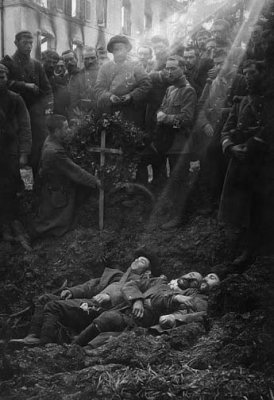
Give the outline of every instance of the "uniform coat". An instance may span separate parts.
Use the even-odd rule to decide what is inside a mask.
[[[125,119],[132,121],[139,126],[143,126],[144,122],[144,114],[143,103],[152,85],[149,77],[142,67],[132,61],[127,60],[121,64],[116,64],[113,60],[101,66],[98,75],[95,87],[97,95],[99,111],[109,113],[119,111]],[[112,94],[118,96],[122,96],[127,94],[131,94],[131,102],[124,105],[112,105],[110,98]]]
[[[55,139],[50,136],[48,136],[43,146],[39,171],[39,176],[41,180],[41,194],[38,215],[35,225],[35,229],[38,234],[47,234],[55,236],[61,236],[69,230],[73,222],[75,211],[77,190],[82,187],[95,188],[97,181],[95,177],[76,164],[70,159],[63,146]]]
[[[23,100],[20,95],[8,90],[4,90],[0,92],[0,202],[1,218],[6,219],[13,215],[15,210],[16,196],[16,192],[21,189],[21,183],[19,167],[19,158],[21,154],[29,155],[31,150],[31,130],[29,114]]]
[[[250,224],[257,225],[256,229],[263,228],[266,233],[271,230],[273,231],[274,217],[273,207],[274,201],[274,140],[273,131],[274,117],[273,113],[274,101],[274,90],[270,88],[263,96],[259,96],[251,95],[244,97],[240,104],[235,104],[225,125],[221,136],[221,140],[224,152],[229,154],[229,148],[234,145],[239,144],[245,144],[248,156],[246,162],[240,162],[236,158],[232,157],[230,161],[223,189],[219,213],[219,218],[223,221],[228,222],[240,227],[248,227]],[[263,239],[266,240],[266,234]]]
[[[20,94],[25,102],[30,115],[32,135],[32,141],[31,162],[35,173],[37,172],[42,146],[48,132],[47,132],[44,115],[45,111],[49,104],[53,104],[52,89],[45,72],[40,62],[36,60],[21,54],[17,51],[12,57],[7,56],[1,61],[9,70],[9,89]],[[39,89],[39,93],[35,94],[26,88],[26,83],[33,83],[37,85]]]

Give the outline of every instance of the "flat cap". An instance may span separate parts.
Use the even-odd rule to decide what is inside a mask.
[[[218,19],[214,21],[212,26],[211,29],[212,30],[214,26],[221,26],[226,30],[228,31],[231,27],[229,22],[226,20],[222,19]]]
[[[5,72],[7,75],[9,72],[8,68],[4,65],[5,64],[0,63],[0,72]]]
[[[41,57],[42,61],[50,59],[53,59],[59,61],[60,58],[57,52],[53,50],[46,50],[41,53]]]
[[[27,37],[33,39],[33,35],[30,31],[24,30],[19,32],[15,35],[15,40],[19,40],[23,37]]]
[[[107,48],[108,52],[112,53],[113,49],[113,45],[116,43],[122,43],[126,45],[129,52],[132,48],[132,46],[129,40],[126,36],[120,35],[114,35],[110,40],[107,45]]]
[[[46,123],[48,128],[53,131],[54,130],[59,128],[59,129],[63,127],[63,123],[67,121],[65,117],[63,115],[57,114],[51,114],[46,117]]]
[[[211,37],[211,33],[206,29],[203,27],[201,27],[196,33],[194,36],[197,38],[201,36],[207,36],[208,38]]]

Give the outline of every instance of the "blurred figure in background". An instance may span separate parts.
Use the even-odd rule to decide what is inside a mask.
[[[19,219],[19,200],[17,194],[22,191],[22,181],[20,175],[20,168],[25,167],[28,163],[28,157],[31,151],[31,145],[32,141],[31,134],[31,127],[29,114],[25,104],[20,95],[8,90],[8,69],[2,64],[0,64],[0,232],[4,240],[11,241],[21,235],[21,244],[29,250],[26,238],[23,240],[24,231]]]

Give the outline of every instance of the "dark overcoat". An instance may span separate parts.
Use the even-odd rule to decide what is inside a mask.
[[[73,222],[75,211],[77,190],[81,187],[95,188],[97,181],[95,177],[76,164],[70,159],[63,146],[55,139],[50,136],[48,136],[43,146],[39,171],[39,176],[41,180],[41,193],[38,214],[36,221],[35,228],[38,234],[49,234],[55,236],[60,236],[69,230]]]
[[[273,132],[274,120],[274,96],[272,92],[263,96],[245,96],[240,104],[235,104],[224,127],[221,137],[222,146],[225,153],[229,153],[231,146],[238,144],[244,144],[247,151],[247,161],[241,162],[232,157],[230,161],[222,193],[219,213],[219,217],[222,221],[227,222],[240,227],[246,227],[250,225],[251,219],[256,219],[264,230],[273,229],[274,219],[274,140]]]
[[[123,64],[116,64],[113,60],[101,66],[97,78],[95,87],[98,103],[99,112],[107,113],[111,113],[119,110],[124,118],[131,121],[140,126],[144,126],[144,110],[143,103],[148,93],[152,86],[151,81],[148,75],[141,66],[134,62],[126,60]],[[130,103],[126,104],[112,105],[110,98],[112,94],[113,94],[119,97],[130,93],[131,99]]]

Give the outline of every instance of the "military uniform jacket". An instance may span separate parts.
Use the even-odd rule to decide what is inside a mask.
[[[21,96],[11,91],[7,90],[1,93],[0,94],[0,150],[6,154],[11,155],[30,154],[32,142],[30,120],[29,114],[25,104]]]
[[[1,62],[9,69],[9,89],[16,92],[22,96],[28,109],[35,104],[36,105],[45,108],[49,104],[53,103],[52,91],[51,86],[41,63],[34,59],[20,55],[17,51],[12,57],[6,56],[4,58]],[[26,83],[35,83],[39,88],[39,92],[37,95],[26,88]]]
[[[168,314],[180,310],[185,314],[185,312],[192,312],[207,311],[207,296],[201,294],[190,289],[185,290],[177,289],[171,289],[167,283],[166,277],[161,278],[153,278],[149,280],[141,282],[142,281],[132,281],[125,284],[122,290],[125,300],[131,304],[138,300],[143,300],[144,305],[152,309],[159,316],[166,313]],[[191,307],[189,310],[183,305],[178,306],[178,303],[174,301],[174,296],[177,294],[182,294],[187,296],[191,295]]]
[[[48,136],[43,146],[39,171],[41,183],[41,194],[38,217],[36,221],[36,229],[39,234],[46,233],[56,236],[61,236],[69,229],[73,221],[75,208],[75,198],[77,189],[81,186],[92,188],[96,187],[97,181],[95,177],[76,164],[70,159],[63,146],[50,136]]]
[[[179,86],[170,86],[167,90],[159,110],[167,114],[161,125],[163,125],[173,129],[175,134],[173,142],[167,153],[176,154],[180,153],[187,154],[191,151],[191,140],[189,137],[194,116],[197,100],[197,96],[195,91],[189,83],[185,81]]]
[[[134,122],[141,127],[144,123],[145,116],[143,102],[152,86],[151,81],[148,75],[141,66],[131,61],[126,61],[120,65],[112,61],[111,61],[101,66],[99,71],[95,87],[97,98],[97,104],[100,112],[111,113],[116,111],[120,111],[124,117],[124,118]],[[130,104],[124,104],[112,105],[110,98],[113,94],[119,97],[130,93],[131,99]]]

